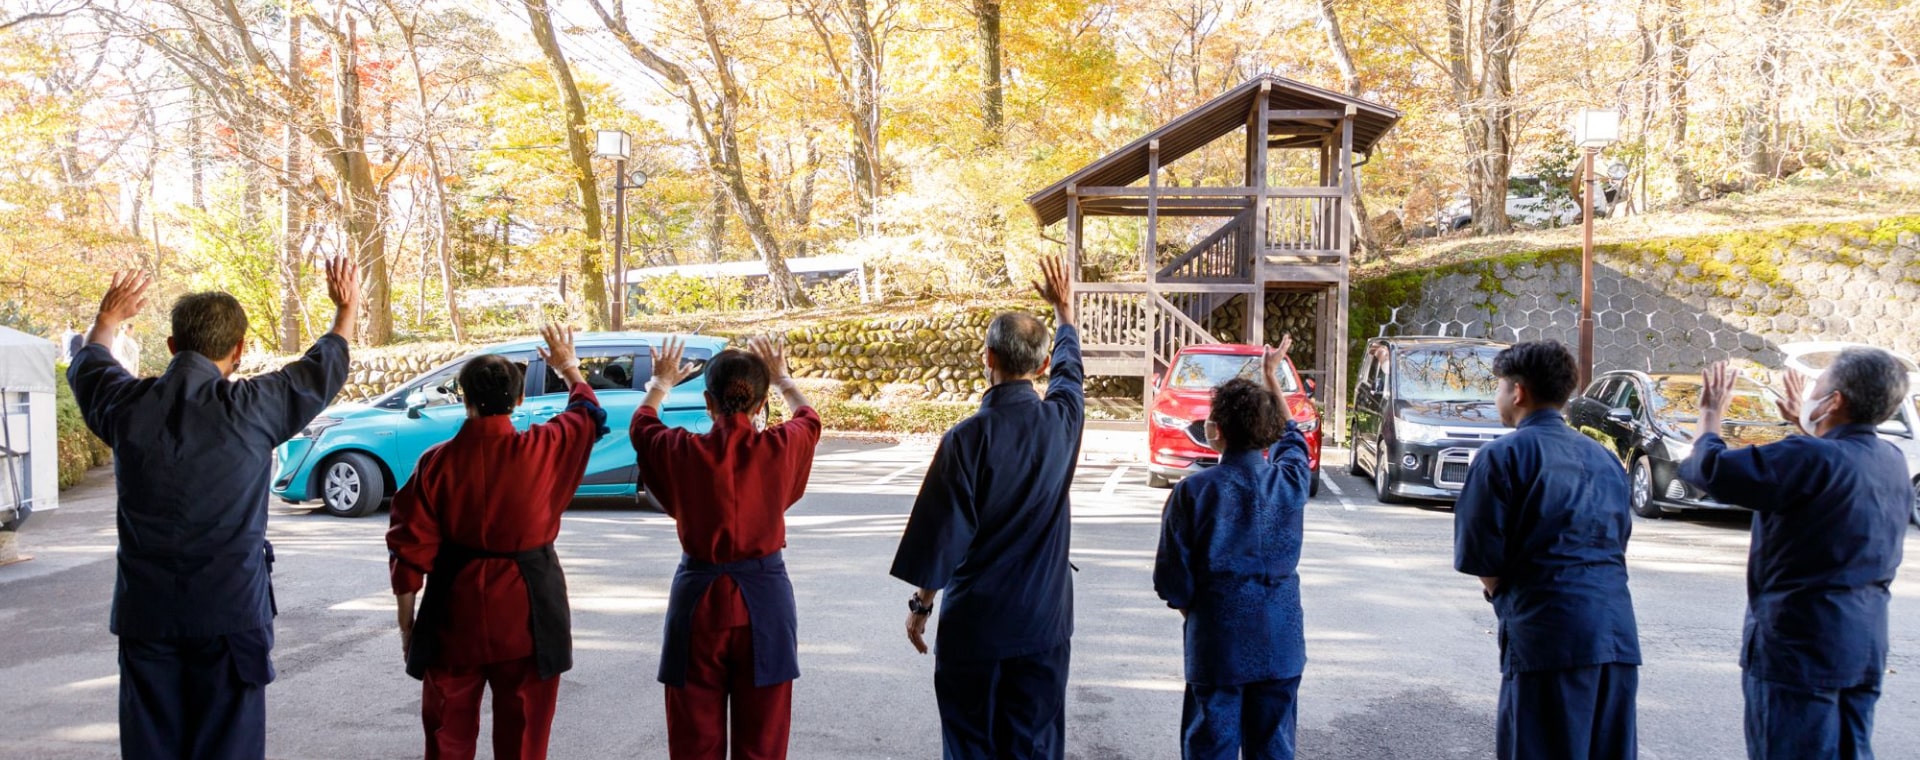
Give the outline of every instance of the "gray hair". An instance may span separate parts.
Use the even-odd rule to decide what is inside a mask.
[[[1044,324],[1034,316],[1021,312],[1005,312],[996,316],[989,325],[986,336],[986,349],[1000,360],[1000,370],[1010,377],[1026,377],[1038,371],[1047,357],[1048,333]]]
[[[1877,425],[1889,420],[1898,410],[1908,391],[1907,369],[1891,353],[1875,348],[1850,348],[1842,351],[1827,371],[1831,379],[1831,389],[1840,393],[1845,399],[1848,418],[1850,423]]]

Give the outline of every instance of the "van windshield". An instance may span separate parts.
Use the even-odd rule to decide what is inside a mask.
[[[1170,387],[1182,390],[1205,390],[1214,388],[1232,379],[1242,378],[1257,382],[1262,359],[1256,356],[1246,355],[1188,353],[1182,355],[1168,374]],[[1283,392],[1294,393],[1298,391],[1289,359],[1278,373]]]
[[[1391,371],[1394,375],[1399,399],[1414,402],[1492,402],[1496,396],[1499,381],[1493,370],[1493,359],[1501,349],[1496,346],[1455,346],[1404,349],[1396,356]]]

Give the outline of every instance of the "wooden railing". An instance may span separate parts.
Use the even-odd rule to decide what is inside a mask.
[[[1148,312],[1150,294],[1138,286],[1081,284],[1076,287],[1076,314],[1084,350],[1142,350],[1148,343],[1152,328]]]
[[[1267,251],[1341,252],[1344,246],[1341,233],[1346,213],[1344,195],[1337,189],[1328,189],[1325,193],[1276,196],[1268,197],[1266,233]]]
[[[1152,352],[1156,371],[1169,367],[1181,348],[1191,345],[1219,342],[1202,325],[1186,316],[1177,306],[1155,293],[1151,298],[1156,308]]]
[[[1230,219],[1218,230],[1202,240],[1186,252],[1161,267],[1154,277],[1159,282],[1243,282],[1251,279],[1253,266],[1252,208]]]

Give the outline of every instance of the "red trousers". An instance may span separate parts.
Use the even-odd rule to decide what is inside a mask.
[[[479,725],[479,712],[483,692],[490,687],[493,697],[493,749],[497,760],[545,760],[557,698],[560,677],[540,679],[532,657],[477,667],[433,668],[424,677],[422,709],[427,760],[469,760],[475,756]]]
[[[723,614],[705,614],[712,606],[696,611],[691,624],[691,649],[684,687],[666,687],[666,707],[670,757],[674,760],[726,760],[729,743],[729,708],[733,760],[782,760],[787,757],[791,720],[792,681],[755,688],[750,625],[727,625],[746,620],[744,604],[732,588],[721,588],[722,593],[732,591],[731,603],[716,597],[713,607],[738,607]]]

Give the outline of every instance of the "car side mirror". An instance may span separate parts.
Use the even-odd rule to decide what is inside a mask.
[[[1607,414],[1607,419],[1611,421],[1623,424],[1630,424],[1634,422],[1634,415],[1630,410],[1623,408],[1613,408]]]
[[[1157,391],[1161,388],[1165,380],[1165,373],[1156,373],[1153,378],[1152,384],[1152,388]]]
[[[422,411],[427,403],[427,394],[422,390],[415,390],[407,395],[405,400],[406,414],[409,419],[419,419],[423,417]]]
[[[406,409],[406,416],[410,419],[418,420],[423,418],[424,404],[409,404]]]
[[[1304,381],[1304,386],[1308,395],[1313,395],[1317,394],[1317,384],[1315,380],[1311,378],[1306,378]]]

